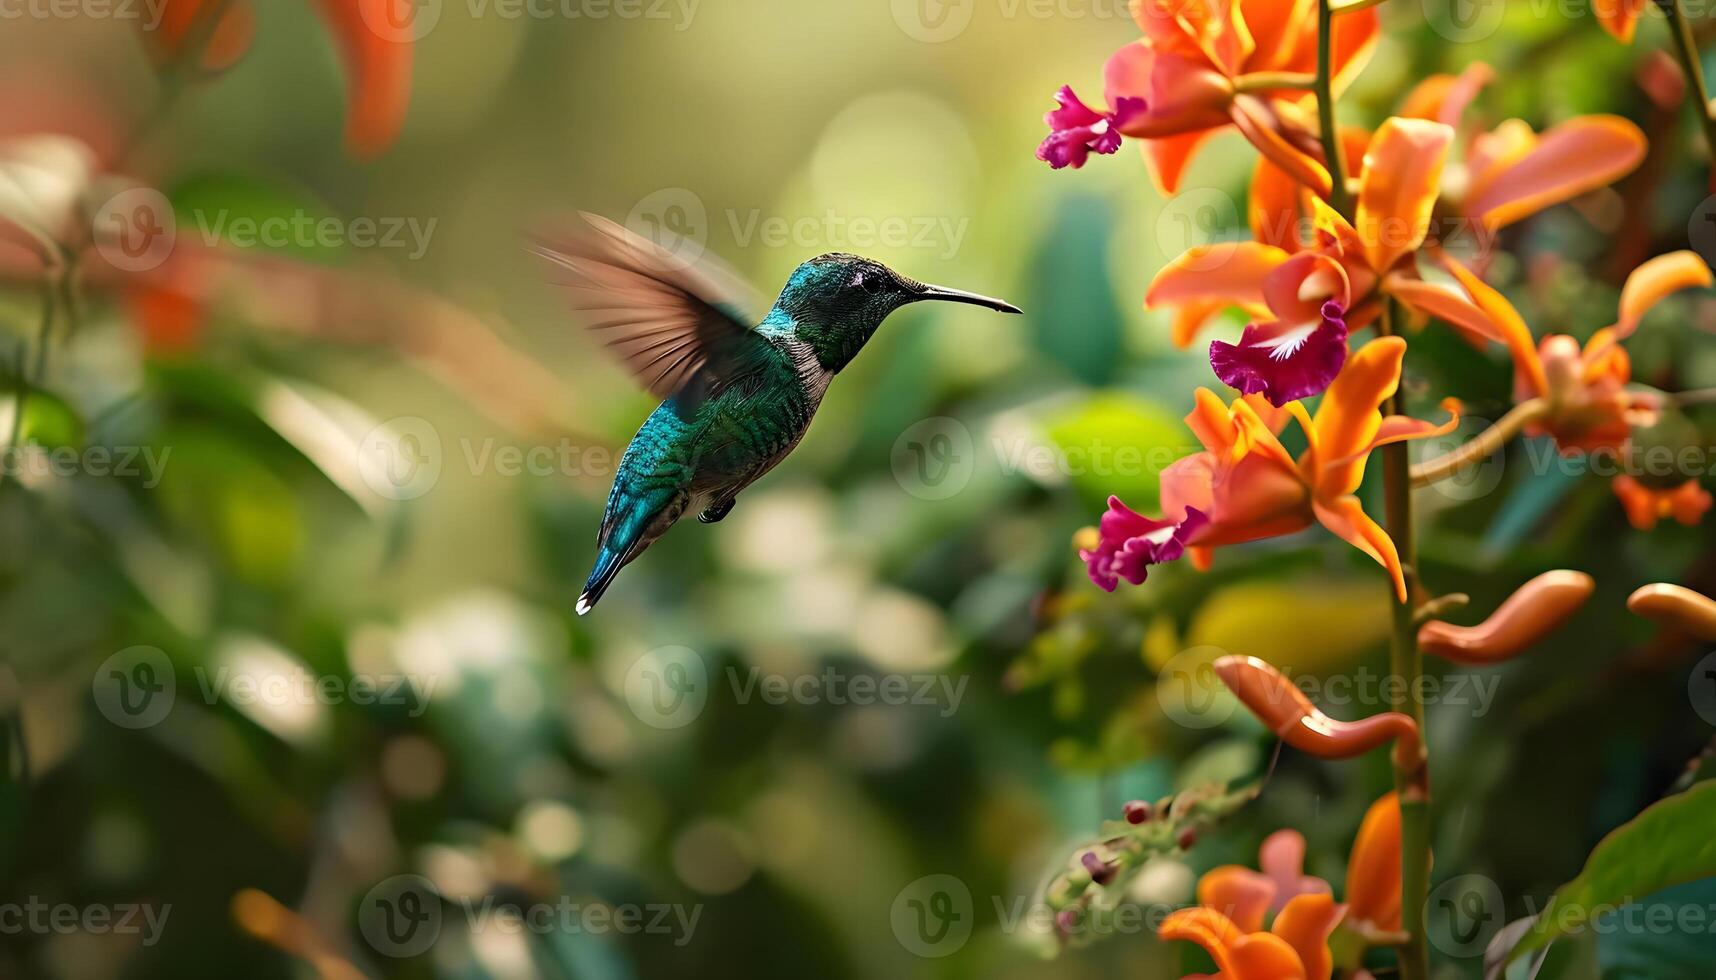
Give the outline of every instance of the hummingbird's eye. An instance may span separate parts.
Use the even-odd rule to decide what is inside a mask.
[[[851,285],[870,294],[875,294],[881,291],[883,284],[881,276],[869,271],[860,270],[856,273],[851,281]]]

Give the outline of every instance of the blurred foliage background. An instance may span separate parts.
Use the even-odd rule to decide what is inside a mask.
[[[0,410],[15,445],[156,454],[158,476],[12,472],[0,487],[0,681],[9,769],[0,801],[0,902],[171,906],[157,941],[85,928],[0,934],[0,975],[26,977],[662,977],[1178,977],[1181,952],[1134,933],[1062,950],[1030,908],[1041,882],[1128,799],[1263,772],[1273,744],[1241,711],[1193,728],[1156,676],[1220,649],[1327,676],[1386,669],[1387,588],[1368,560],[1316,532],[1222,553],[1213,572],[1160,568],[1148,587],[1105,596],[1086,583],[1068,542],[1114,491],[1148,510],[1159,466],[1196,447],[1180,420],[1209,369],[1138,305],[1162,261],[1207,237],[1241,236],[1252,151],[1231,135],[1204,151],[1186,192],[1162,202],[1131,151],[1058,175],[1031,158],[1049,96],[1063,81],[1094,89],[1102,58],[1137,32],[1117,1],[809,4],[724,0],[622,15],[588,2],[506,17],[504,5],[449,3],[418,44],[404,134],[373,162],[342,150],[344,98],[336,50],[305,3],[258,3],[255,43],[239,64],[166,102],[135,22],[96,13],[12,17],[0,29],[0,138],[67,134],[171,201],[182,241],[223,220],[282,216],[417,223],[423,244],[224,243],[245,265],[194,318],[151,318],[93,277],[81,284],[27,396]],[[1708,526],[1631,532],[1606,480],[1530,464],[1549,450],[1524,444],[1469,485],[1425,492],[1424,576],[1435,590],[1471,592],[1478,615],[1541,569],[1587,569],[1599,593],[1553,644],[1498,671],[1494,705],[1433,705],[1438,876],[1480,873],[1499,883],[1511,919],[1575,873],[1596,839],[1663,793],[1712,733],[1686,695],[1699,650],[1623,614],[1627,592],[1651,580],[1716,586]],[[797,262],[826,250],[864,251],[916,277],[1006,297],[1028,311],[1013,319],[962,306],[903,310],[833,387],[806,442],[717,526],[684,525],[631,567],[594,616],[572,617],[616,454],[653,404],[565,315],[522,236],[584,210],[686,233],[770,295]],[[1620,279],[1639,258],[1690,244],[1711,259],[1716,231],[1685,222],[1707,193],[1689,119],[1647,97],[1634,72],[1666,30],[1650,15],[1634,48],[1615,45],[1584,11],[1515,3],[1461,38],[1441,0],[1395,0],[1380,51],[1342,106],[1344,120],[1374,124],[1417,77],[1485,59],[1499,70],[1474,110],[1487,121],[1619,112],[1652,135],[1651,157],[1624,183],[1510,229],[1493,274],[1535,327],[1583,335],[1611,321]],[[1311,838],[1309,870],[1337,881],[1360,813],[1389,783],[1384,759],[1337,767],[1286,754],[1258,800],[1187,855],[1140,878],[1140,903],[1186,902],[1197,870],[1254,857],[1262,835],[1292,825]],[[364,896],[396,875],[421,875],[450,899],[672,907],[699,916],[690,936],[469,928],[451,912],[425,955],[398,958],[365,939]],[[1630,345],[1636,377],[1669,390],[1716,385],[1715,309],[1684,297],[1661,307]],[[1450,393],[1490,418],[1508,406],[1508,365],[1431,328],[1413,339],[1408,393],[1421,415]],[[794,678],[929,675],[962,693],[895,705],[744,697],[751,672]],[[1608,937],[1571,969],[1608,977],[1707,976],[1708,936]],[[115,656],[139,646],[161,650],[176,680],[170,713],[142,729],[114,724],[100,702]],[[642,656],[669,647],[704,669],[708,702],[690,725],[661,728],[626,695]],[[434,685],[426,704],[235,697],[232,678],[399,676]],[[969,938],[923,951],[899,930],[901,902],[924,875],[953,875],[969,892]],[[17,273],[0,296],[11,391],[38,354],[39,281]],[[413,435],[439,474],[391,495],[365,460],[379,428]],[[939,435],[955,484],[915,475],[912,445]],[[870,241],[852,220],[905,222],[906,241]],[[502,454],[547,447],[555,462],[510,473]],[[1449,975],[1478,975],[1477,959],[1440,956]],[[1148,450],[1135,461],[1099,462],[1121,446]]]

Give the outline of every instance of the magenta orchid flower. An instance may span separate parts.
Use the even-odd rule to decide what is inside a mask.
[[[1097,548],[1081,551],[1080,556],[1086,563],[1091,580],[1100,588],[1112,592],[1121,578],[1136,586],[1146,580],[1149,565],[1177,560],[1184,554],[1188,538],[1209,522],[1206,514],[1194,508],[1186,508],[1184,518],[1178,521],[1150,519],[1133,511],[1116,496],[1110,496],[1107,510],[1099,521]]]

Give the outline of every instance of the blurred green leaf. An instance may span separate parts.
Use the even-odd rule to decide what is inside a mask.
[[[1154,509],[1159,501],[1158,476],[1162,469],[1189,449],[1190,438],[1177,418],[1156,403],[1128,393],[1110,392],[1098,394],[1070,409],[1051,416],[1046,422],[1047,433],[1061,453],[1069,477],[1088,504],[1100,509],[1109,494],[1117,494],[1134,508],[1144,512]]]

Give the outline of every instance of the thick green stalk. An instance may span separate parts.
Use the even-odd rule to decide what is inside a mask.
[[[1656,0],[1668,19],[1674,51],[1688,82],[1689,95],[1696,100],[1695,110],[1706,139],[1708,151],[1716,158],[1716,119],[1712,115],[1710,100],[1692,27],[1682,7],[1683,0]]]
[[[1421,734],[1418,759],[1395,759],[1395,781],[1401,804],[1403,876],[1402,881],[1402,928],[1410,937],[1398,950],[1401,980],[1427,980],[1429,975],[1425,925],[1430,866],[1430,832],[1428,762],[1424,706],[1421,697],[1422,655],[1417,643],[1414,610],[1418,590],[1414,536],[1411,469],[1406,442],[1399,442],[1382,447],[1386,529],[1396,545],[1407,586],[1407,601],[1394,601],[1390,663],[1391,674],[1400,679],[1395,709],[1412,716]],[[1386,302],[1377,328],[1383,337],[1394,333],[1395,311],[1391,300]],[[1385,414],[1401,414],[1403,398],[1397,391],[1382,408]]]
[[[1351,218],[1351,203],[1345,176],[1345,164],[1335,117],[1335,102],[1332,90],[1332,28],[1333,10],[1331,0],[1319,0],[1318,8],[1319,18],[1318,48],[1315,90],[1318,105],[1320,137],[1325,157],[1325,165],[1331,179],[1330,205],[1337,211]]]

